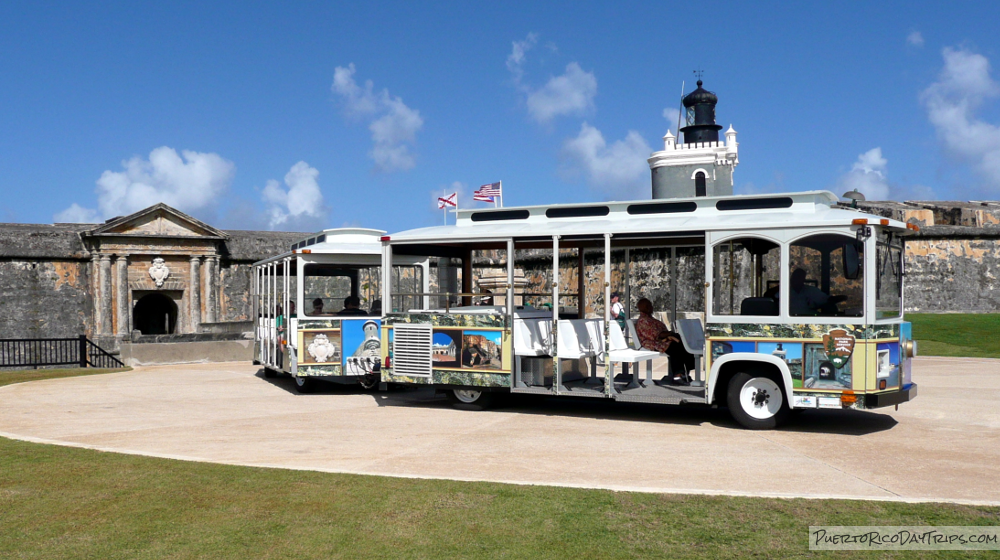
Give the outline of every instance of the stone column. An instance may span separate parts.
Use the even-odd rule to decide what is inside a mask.
[[[190,313],[190,329],[194,334],[200,330],[201,317],[201,264],[199,256],[192,256],[190,259],[190,280],[189,291]]]
[[[128,286],[128,259],[127,255],[119,255],[116,260],[116,268],[117,282],[115,288],[117,330],[117,334],[121,336],[127,336],[130,332],[129,310],[130,306]]]
[[[218,321],[218,290],[219,268],[219,257],[213,255],[206,257],[205,268],[205,300],[206,322],[213,323]]]
[[[90,283],[93,308],[93,320],[91,332],[91,336],[96,336],[99,332],[102,321],[102,312],[100,292],[100,254],[95,251],[91,253]]]
[[[99,305],[101,310],[100,326],[98,330],[98,335],[113,335],[112,318],[112,301],[111,254],[102,254],[100,258],[99,277],[100,291],[100,301]]]

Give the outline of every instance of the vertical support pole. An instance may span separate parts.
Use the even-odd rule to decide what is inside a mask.
[[[578,247],[578,260],[577,264],[578,278],[578,284],[577,288],[578,294],[578,319],[584,319],[586,316],[586,293],[585,270],[585,260],[584,256],[585,250],[583,247]]]
[[[677,260],[676,247],[671,247],[670,252],[670,273],[671,307],[671,311],[670,315],[671,319],[671,328],[676,331],[677,328],[677,292],[679,284],[677,280],[678,269]]]
[[[552,283],[552,312],[553,318],[552,333],[553,339],[550,347],[554,349],[555,356],[553,365],[554,375],[553,390],[555,394],[559,394],[561,387],[561,375],[560,360],[558,356],[558,343],[559,331],[558,327],[559,315],[559,284],[560,280],[559,269],[559,235],[553,235],[553,252],[552,256],[553,262]]]
[[[258,316],[259,302],[258,303],[259,293],[259,266],[252,266],[251,270],[252,274],[251,293],[251,319],[253,323],[254,333],[255,351],[254,359],[261,362],[260,349],[261,345],[260,334],[260,320]]]
[[[624,279],[625,287],[624,291],[625,297],[625,302],[624,302],[627,318],[631,318],[633,314],[632,306],[630,273],[631,265],[630,249],[626,247],[625,251],[624,274]]]
[[[514,243],[513,239],[508,239],[506,244],[507,252],[506,256],[507,262],[506,317],[510,328],[511,342],[508,349],[512,361],[511,366],[512,375],[510,388],[512,389],[518,386],[520,379],[520,360],[513,350],[514,344],[515,328],[514,324],[516,320],[514,316],[515,305],[514,298]]]
[[[79,363],[79,368],[85,368],[88,366],[87,353],[87,339],[86,335],[81,334],[78,341]]]
[[[272,293],[271,316],[272,340],[272,362],[276,368],[281,369],[277,359],[278,353],[278,343],[279,345],[277,326],[277,307],[279,302],[278,293],[278,279],[277,281],[278,266],[278,262],[272,262],[271,267],[271,287]]]
[[[610,326],[611,318],[611,240],[611,234],[605,233],[604,238],[604,317],[606,329],[609,331],[612,327]],[[606,340],[604,345],[605,349],[604,359],[605,365],[605,393],[610,396],[613,388],[614,369],[609,358],[609,340]]]
[[[466,251],[463,256],[463,266],[462,289],[462,293],[472,293],[473,252],[471,249]],[[462,296],[462,305],[467,306],[473,305],[471,296]]]
[[[383,242],[381,275],[382,274],[381,288],[382,294],[383,314],[385,314],[396,311],[393,307],[393,303],[391,299],[391,286],[390,288],[391,275],[392,249],[388,242]]]
[[[189,262],[189,274],[190,278],[189,287],[190,292],[189,299],[191,332],[195,333],[199,331],[201,320],[201,297],[200,293],[201,261],[199,256],[191,256]]]
[[[626,247],[625,252],[624,266],[625,300],[624,304],[626,313],[626,318],[631,320],[632,314],[632,306],[630,273],[631,265],[630,249]],[[630,365],[627,363],[622,363],[622,374],[629,374]],[[623,335],[628,339],[630,335],[628,329],[624,329]],[[638,376],[638,370],[633,376],[632,383],[636,383]]]
[[[284,356],[289,358],[289,365],[291,362],[290,356],[288,356],[289,346],[292,340],[291,324],[290,301],[290,287],[291,287],[289,270],[290,268],[290,260],[287,256],[283,261],[283,291],[284,295],[283,300],[283,314],[284,342],[282,348]],[[281,365],[284,372],[284,357]]]

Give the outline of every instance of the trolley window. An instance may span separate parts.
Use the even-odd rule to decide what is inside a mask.
[[[853,237],[836,234],[817,234],[800,239],[789,246],[789,286],[786,292],[789,298],[789,314],[793,317],[863,317],[864,294],[863,269],[863,245]]]
[[[876,319],[900,317],[902,311],[901,305],[902,301],[903,251],[902,242],[900,238],[887,231],[879,231],[877,241],[876,264],[877,268],[876,285]]]
[[[780,276],[780,245],[771,241],[752,236],[724,241],[714,247],[713,313],[717,315],[740,315],[773,316],[778,315],[777,293]]]

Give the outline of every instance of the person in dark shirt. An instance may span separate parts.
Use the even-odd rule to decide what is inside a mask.
[[[360,309],[360,299],[356,296],[350,296],[344,299],[344,308],[336,314],[339,316],[366,316],[367,314],[364,310]]]
[[[636,302],[640,316],[635,326],[642,347],[651,350],[667,354],[669,358],[669,365],[674,383],[687,383],[688,372],[695,368],[694,357],[684,347],[679,334],[668,330],[665,324],[652,316],[653,308],[651,301],[645,297]]]

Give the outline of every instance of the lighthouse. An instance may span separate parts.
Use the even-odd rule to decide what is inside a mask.
[[[725,133],[725,141],[718,140],[722,125],[716,124],[716,106],[719,100],[716,94],[703,88],[703,80],[698,80],[696,89],[683,98],[686,125],[678,131],[683,134],[683,143],[668,130],[663,139],[665,149],[652,153],[648,161],[651,171],[653,199],[732,195],[733,191],[733,172],[738,163],[738,144],[736,140],[736,132],[731,125]]]

